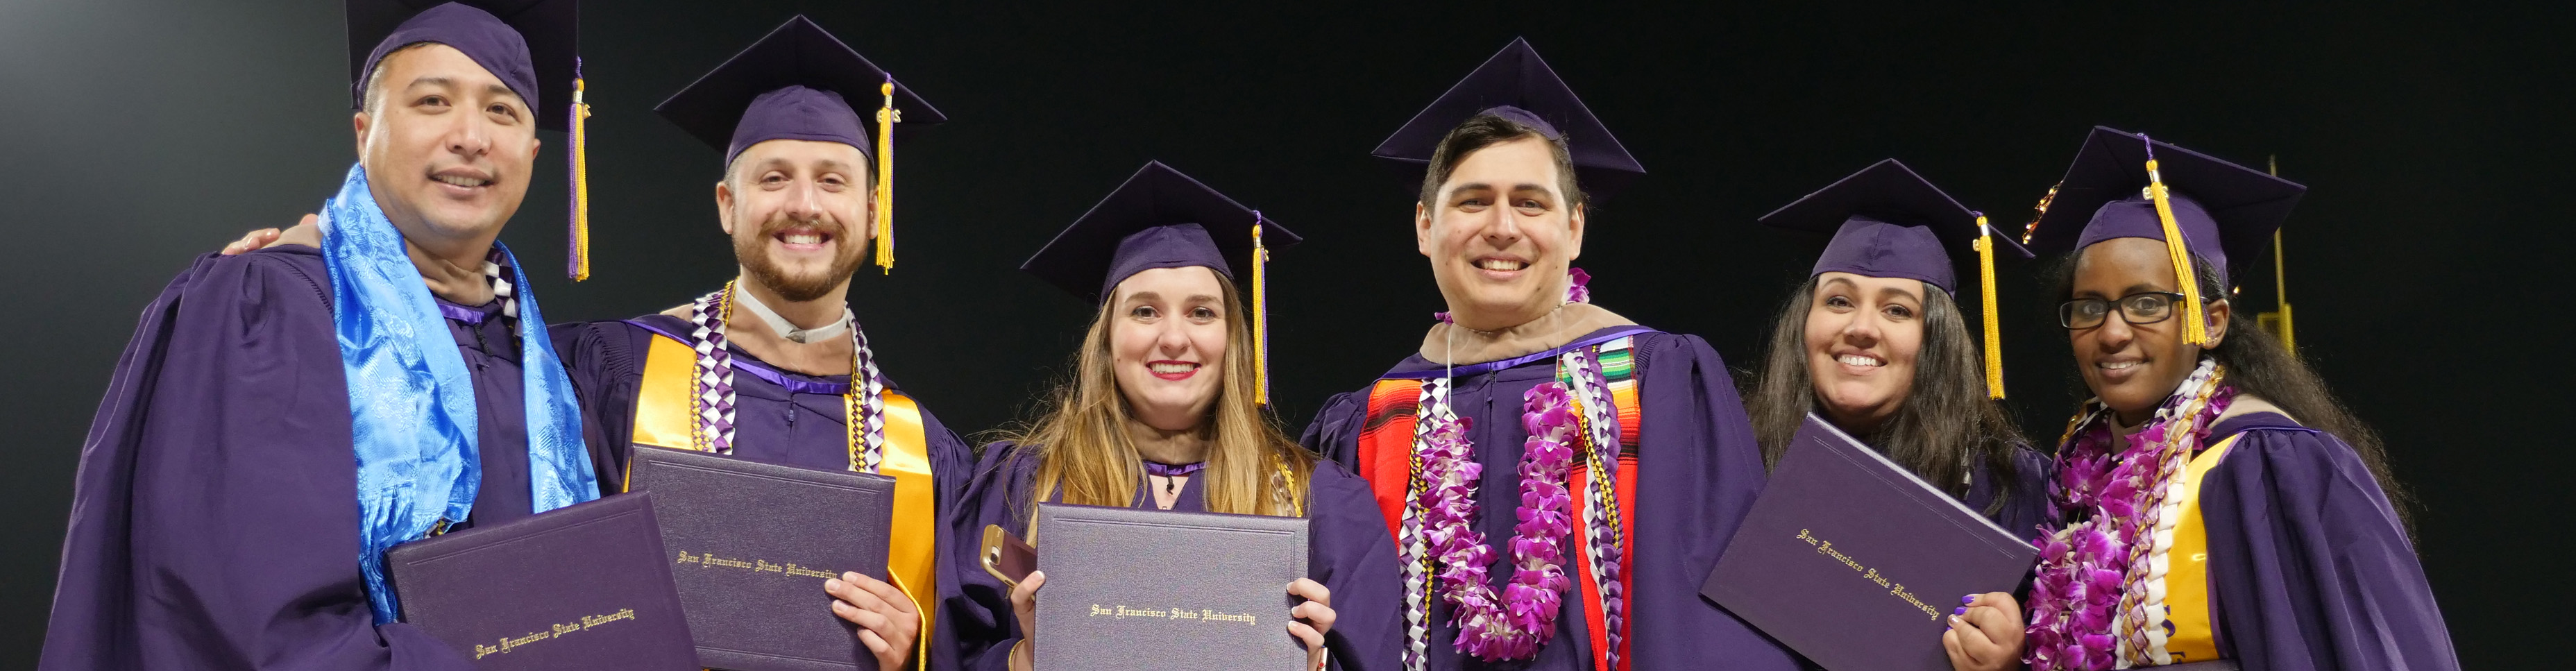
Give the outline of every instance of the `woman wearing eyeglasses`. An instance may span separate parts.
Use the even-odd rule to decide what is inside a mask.
[[[2082,378],[2096,397],[2085,402],[2057,447],[2049,510],[2058,529],[2045,540],[2024,626],[2001,616],[2023,614],[2006,599],[1977,626],[1960,632],[1973,668],[2101,669],[2213,662],[2245,669],[2455,669],[2456,655],[2407,533],[2404,491],[2389,475],[2382,443],[2370,428],[2348,412],[2313,371],[2261,329],[2235,328],[2229,278],[2242,273],[2305,190],[2299,185],[2165,143],[2097,127],[2033,232],[2033,249],[2072,252],[2060,271],[2060,316]]]

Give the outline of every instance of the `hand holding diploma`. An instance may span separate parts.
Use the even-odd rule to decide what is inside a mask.
[[[914,649],[921,619],[912,600],[889,584],[855,572],[845,572],[838,579],[825,581],[825,590],[835,598],[831,610],[836,615],[861,627],[855,634],[875,656],[878,669],[902,669]]]
[[[1034,667],[1034,651],[1030,643],[1035,637],[1035,594],[1044,584],[1046,577],[1043,572],[1032,572],[1011,590],[1009,597],[1021,634],[1021,643],[1013,648],[1008,663],[1011,671],[1032,671]]]
[[[1309,652],[1309,666],[1321,669],[1329,655],[1325,642],[1337,616],[1331,605],[1331,592],[1327,587],[1309,578],[1301,578],[1285,586],[1288,593],[1306,600],[1290,609],[1291,622],[1286,626],[1288,632],[1299,639]],[[1035,595],[1045,582],[1044,572],[1032,572],[1011,591],[1010,599],[1024,641],[1011,652],[1009,667],[1013,671],[1031,671],[1034,667],[1034,649],[1028,641],[1035,640]]]
[[[1996,671],[2021,668],[2025,628],[2021,607],[2008,592],[1990,592],[1966,597],[1963,605],[1948,618],[1950,629],[1943,634],[1943,644],[1953,668],[1959,671]]]
[[[1291,595],[1306,598],[1306,602],[1293,607],[1290,612],[1292,620],[1287,627],[1288,631],[1299,638],[1309,650],[1309,666],[1321,670],[1328,655],[1324,637],[1331,629],[1337,615],[1330,605],[1331,598],[1330,589],[1309,578],[1301,578],[1286,586]]]

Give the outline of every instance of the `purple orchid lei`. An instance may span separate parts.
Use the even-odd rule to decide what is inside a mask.
[[[1563,569],[1565,540],[1571,532],[1571,498],[1565,484],[1573,456],[1578,426],[1570,395],[1563,384],[1550,381],[1525,393],[1523,423],[1529,434],[1518,468],[1520,496],[1514,535],[1510,541],[1512,578],[1498,595],[1488,582],[1488,570],[1495,552],[1471,526],[1477,511],[1474,485],[1482,471],[1464,434],[1472,422],[1462,417],[1433,426],[1423,440],[1425,485],[1417,501],[1423,507],[1426,549],[1444,565],[1436,578],[1443,584],[1442,598],[1454,606],[1453,619],[1460,631],[1453,645],[1460,651],[1487,661],[1530,658],[1553,637],[1564,591],[1573,585]]]
[[[1445,413],[1423,413],[1420,420],[1428,424],[1420,443],[1424,484],[1414,503],[1420,506],[1425,552],[1440,562],[1441,599],[1453,605],[1453,620],[1460,630],[1454,648],[1487,661],[1532,658],[1553,636],[1564,593],[1573,583],[1564,570],[1566,538],[1572,533],[1571,495],[1566,485],[1581,429],[1569,388],[1561,382],[1548,382],[1524,393],[1523,425],[1529,435],[1518,468],[1521,495],[1510,545],[1512,577],[1498,595],[1488,581],[1495,554],[1483,534],[1471,528],[1479,509],[1474,495],[1484,466],[1474,460],[1472,442],[1465,437],[1473,421]],[[1568,302],[1589,302],[1588,273],[1569,267]],[[1433,314],[1441,323],[1455,323],[1448,312]]]
[[[2216,417],[2230,405],[2237,390],[2221,383],[2224,372],[2206,360],[2156,412],[2156,419],[2121,451],[2114,454],[2107,410],[2091,407],[2070,430],[2071,445],[2061,454],[2059,476],[2050,483],[2049,518],[2064,519],[2068,511],[2087,511],[2087,518],[2040,539],[2041,559],[2032,589],[2025,662],[2038,671],[2065,669],[2093,671],[2115,668],[2120,657],[2120,629],[2135,630],[2163,622],[2129,622],[2125,628],[2119,620],[2136,620],[2147,581],[2142,569],[2152,561],[2152,546],[2168,484],[2182,461],[2175,453],[2202,443]],[[2142,649],[2144,641],[2131,636],[2132,649]]]
[[[1566,299],[1568,302],[1589,303],[1590,294],[1586,286],[1590,278],[1588,273],[1578,268],[1569,267],[1569,274],[1570,281]],[[1437,321],[1443,323],[1454,323],[1452,316],[1447,312],[1434,312],[1433,318]]]

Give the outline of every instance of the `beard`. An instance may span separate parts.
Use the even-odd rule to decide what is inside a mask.
[[[805,302],[822,298],[851,278],[864,259],[865,244],[856,244],[845,225],[830,231],[837,252],[829,268],[822,272],[796,276],[768,256],[766,243],[778,233],[799,223],[781,216],[763,223],[758,235],[748,238],[736,238],[734,244],[737,261],[752,279],[776,292],[782,299],[791,302]],[[830,223],[808,224],[829,229]]]

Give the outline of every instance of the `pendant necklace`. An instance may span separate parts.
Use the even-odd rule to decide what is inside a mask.
[[[1144,465],[1149,476],[1163,478],[1166,485],[1166,494],[1177,494],[1177,481],[1178,477],[1186,477],[1204,469],[1206,465],[1204,461],[1190,464],[1174,465],[1145,460]]]

